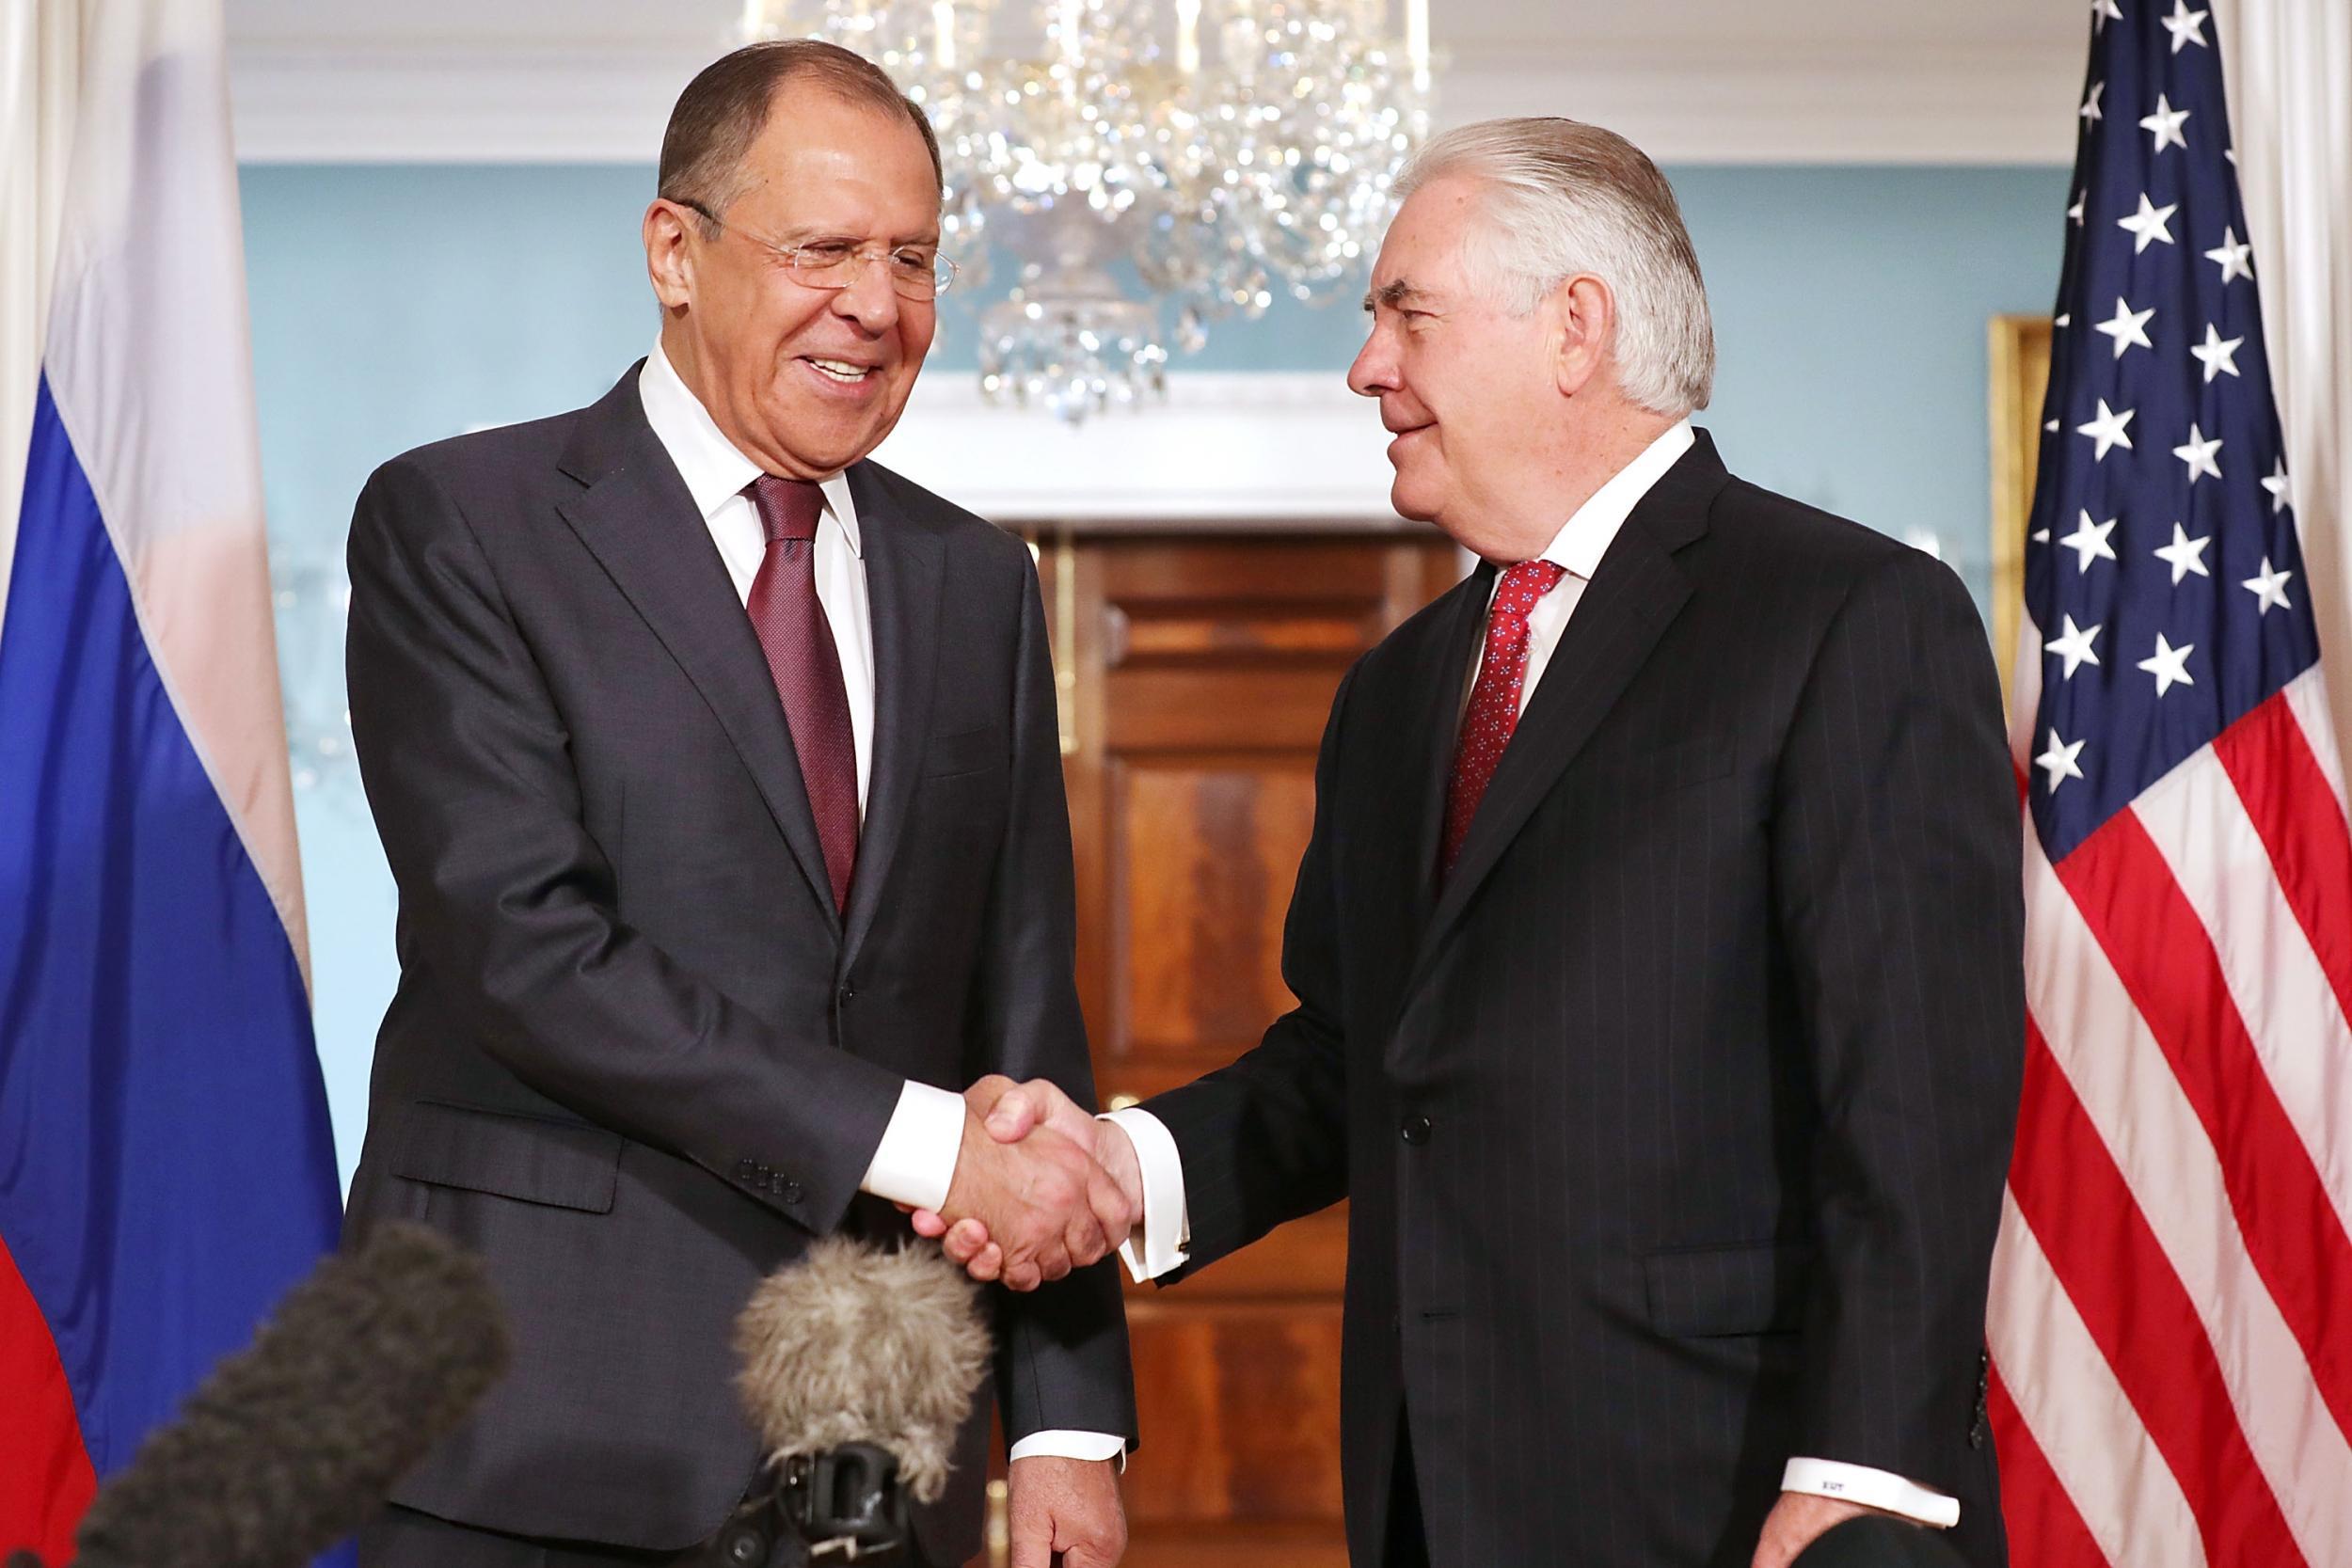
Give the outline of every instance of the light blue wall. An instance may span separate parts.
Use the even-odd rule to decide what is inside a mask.
[[[469,428],[552,413],[592,400],[651,341],[656,324],[635,234],[652,183],[650,167],[247,166],[242,176],[266,498],[282,563],[338,550],[352,499],[373,466],[403,449]],[[1670,170],[1705,268],[1716,314],[1720,364],[1715,404],[1704,418],[1735,472],[1906,537],[1931,535],[1980,596],[1987,587],[1988,467],[1986,321],[1994,313],[2046,310],[2056,290],[2067,176],[2063,168],[1692,167]],[[392,891],[362,801],[346,775],[299,798],[321,1044],[346,1178],[358,1153],[373,1032],[393,984]],[[1350,304],[1318,309],[1284,304],[1258,324],[1222,325],[1192,368],[1340,372],[1359,346],[1361,316]],[[951,294],[930,374],[968,372],[976,360],[968,302]],[[337,673],[325,651],[287,639],[288,688],[331,703]]]

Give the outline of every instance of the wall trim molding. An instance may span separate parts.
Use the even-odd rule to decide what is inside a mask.
[[[2029,164],[2071,161],[2081,55],[2031,40],[1956,48],[1857,43],[1841,51],[1746,39],[1719,39],[1701,46],[1531,44],[1527,49],[1455,52],[1438,80],[1441,122],[1502,114],[1568,114],[1622,131],[1662,162],[1749,164]],[[675,94],[695,70],[727,47],[728,40],[575,39],[485,43],[232,39],[230,63],[238,157],[257,163],[651,163]]]
[[[1171,375],[1165,404],[1108,412],[1072,428],[1042,411],[986,404],[971,372],[934,371],[919,380],[899,425],[875,453],[877,460],[997,523],[1149,521],[1160,525],[1259,520],[1352,526],[1398,524],[1389,501],[1388,441],[1375,404],[1349,392],[1336,372],[1205,372]]]

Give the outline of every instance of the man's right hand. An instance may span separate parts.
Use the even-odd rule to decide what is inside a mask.
[[[941,1239],[945,1252],[979,1281],[999,1281],[1015,1290],[1031,1290],[1043,1278],[1060,1277],[1058,1273],[1039,1272],[1037,1254],[978,1210],[958,1210],[959,1193],[968,1164],[985,1164],[988,1155],[973,1162],[975,1119],[997,1152],[1043,1147],[1081,1152],[1095,1182],[1089,1189],[1089,1204],[1106,1244],[1088,1256],[1072,1246],[1069,1254],[1078,1263],[1089,1263],[1124,1242],[1142,1214],[1141,1172],[1131,1141],[1115,1123],[1092,1117],[1047,1079],[1017,1084],[998,1074],[977,1081],[965,1094],[967,1108],[964,1141],[946,1213],[917,1211],[913,1225],[919,1234]]]
[[[990,1076],[967,1089],[963,1132],[947,1199],[942,1212],[919,1212],[914,1226],[923,1235],[949,1235],[949,1253],[977,1277],[1025,1291],[1103,1258],[1126,1239],[1139,1208],[1139,1180],[1117,1180],[1097,1164],[1097,1124],[1043,1080],[1023,1087],[1001,1076]],[[1027,1113],[1041,1085],[1076,1114],[1075,1118]]]

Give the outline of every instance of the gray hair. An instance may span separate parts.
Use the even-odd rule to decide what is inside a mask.
[[[1711,317],[1697,260],[1672,189],[1651,160],[1625,138],[1601,128],[1561,118],[1519,118],[1484,120],[1436,135],[1409,161],[1395,182],[1399,200],[1443,175],[1463,175],[1486,185],[1487,221],[1469,247],[1509,309],[1526,315],[1568,277],[1588,272],[1608,283],[1617,310],[1613,355],[1619,390],[1632,403],[1677,418],[1708,404],[1715,364]]]

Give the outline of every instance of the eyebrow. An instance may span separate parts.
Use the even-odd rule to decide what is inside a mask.
[[[1405,279],[1396,279],[1366,293],[1362,308],[1369,313],[1378,305],[1398,308],[1410,302],[1426,299],[1429,292]]]

